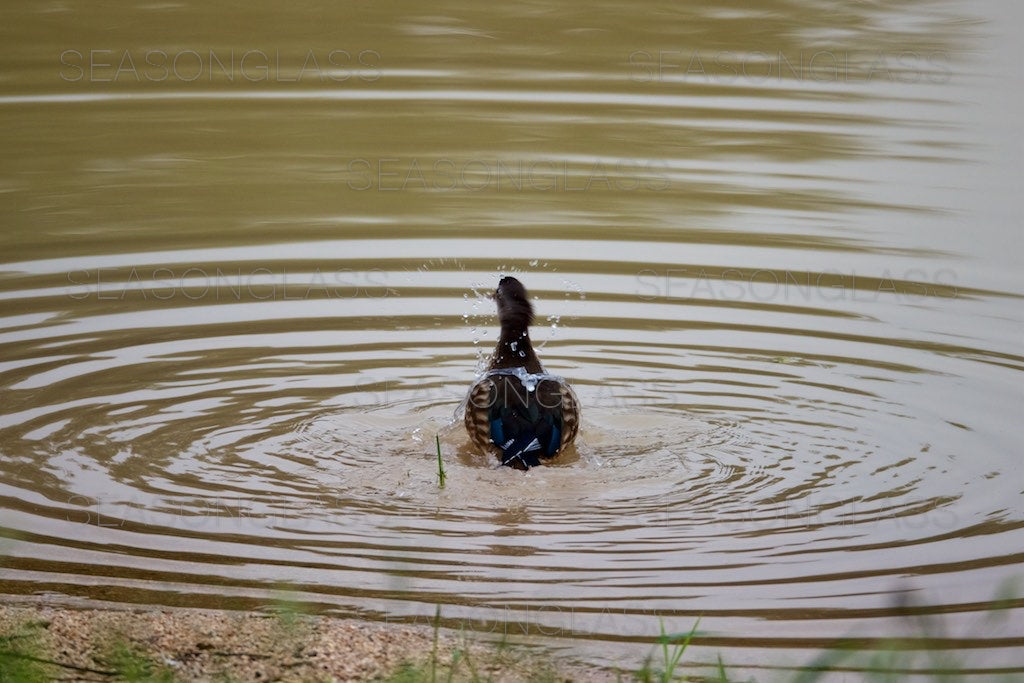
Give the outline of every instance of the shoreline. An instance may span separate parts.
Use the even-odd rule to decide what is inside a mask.
[[[464,680],[483,678],[496,681],[544,680],[549,681],[614,681],[617,677],[608,671],[553,659],[524,646],[494,645],[473,637],[459,638],[424,626],[384,624],[322,615],[309,615],[283,608],[276,613],[211,609],[152,607],[127,608],[65,607],[30,601],[0,602],[0,672],[14,672],[13,680],[109,680],[114,677],[138,680],[223,681],[305,681],[430,680],[435,669],[439,679]]]

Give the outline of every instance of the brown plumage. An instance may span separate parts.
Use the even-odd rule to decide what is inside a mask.
[[[553,457],[574,440],[579,428],[579,405],[574,393],[566,381],[545,372],[532,346],[528,330],[533,321],[533,309],[523,285],[514,277],[504,277],[499,283],[494,295],[501,327],[501,333],[485,373],[471,388],[467,397],[464,420],[467,431],[474,444],[483,451],[495,454],[502,463],[520,469],[527,469]]]

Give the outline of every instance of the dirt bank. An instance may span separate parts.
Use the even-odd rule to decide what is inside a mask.
[[[448,680],[448,670],[454,670],[454,680],[615,680],[605,672],[564,665],[523,649],[502,647],[441,635],[435,647],[434,630],[423,627],[403,627],[282,611],[276,614],[176,609],[142,610],[81,610],[42,606],[0,605],[0,680],[109,680],[115,676],[133,680],[238,681],[300,681],[431,680],[435,661],[438,680]]]

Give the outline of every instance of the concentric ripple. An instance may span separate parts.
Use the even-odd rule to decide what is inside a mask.
[[[563,275],[520,272],[537,286],[537,308],[575,321],[552,338],[542,354],[549,369],[571,378],[584,407],[584,427],[576,445],[553,466],[522,473],[496,467],[473,449],[454,415],[478,365],[468,314],[493,326],[463,292],[500,274],[455,268],[410,278],[408,267],[378,274],[403,285],[368,311],[365,298],[211,304],[204,301],[158,312],[148,324],[120,331],[108,320],[140,320],[96,304],[87,316],[48,316],[8,332],[11,356],[2,376],[9,400],[3,416],[5,522],[14,530],[4,585],[8,593],[41,592],[133,603],[264,605],[283,581],[326,610],[391,619],[426,619],[434,602],[446,604],[450,621],[489,632],[499,619],[511,629],[566,638],[581,655],[609,664],[636,651],[658,616],[682,623],[699,615],[719,633],[713,644],[741,652],[755,636],[760,647],[816,647],[856,631],[865,611],[881,622],[893,621],[892,591],[940,595],[942,611],[962,612],[990,602],[997,578],[1011,576],[1018,563],[1020,481],[1008,475],[1005,444],[986,411],[1013,404],[1012,380],[1024,359],[978,346],[909,337],[881,314],[902,314],[899,304],[872,303],[874,315],[768,303],[723,310],[704,301],[653,302],[619,291],[588,290],[584,299],[557,289]],[[449,483],[438,489],[433,435],[440,434]],[[918,305],[938,318],[963,301],[937,298]],[[31,298],[53,311],[62,294]],[[758,624],[767,618],[781,627],[765,634]],[[607,642],[590,653],[587,641]]]

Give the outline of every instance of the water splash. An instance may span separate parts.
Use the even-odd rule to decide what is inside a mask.
[[[476,349],[476,375],[484,372],[490,354],[481,344],[489,329],[498,325],[492,295],[501,278],[511,274],[529,279],[531,275],[543,273],[557,273],[558,268],[533,258],[525,268],[514,264],[499,264],[485,281],[478,280],[471,282],[468,292],[463,293],[463,299],[468,308],[463,311],[463,321],[469,328],[471,338]],[[535,326],[534,346],[537,351],[544,349],[547,343],[556,337],[564,326],[564,322],[575,320],[577,315],[556,312],[545,316],[544,339],[537,339]],[[587,299],[580,284],[568,278],[562,278],[561,283],[565,302],[582,302]],[[545,300],[539,295],[535,294],[531,297],[536,309],[543,308]],[[525,353],[520,351],[518,356],[525,358]],[[513,344],[512,351],[519,351]]]

